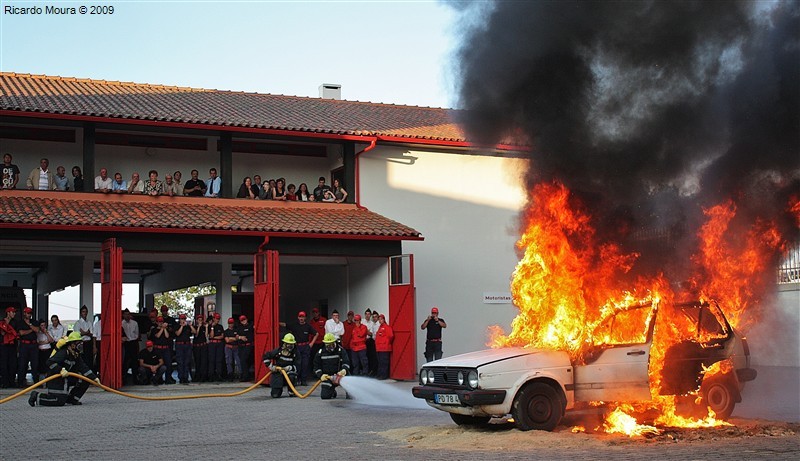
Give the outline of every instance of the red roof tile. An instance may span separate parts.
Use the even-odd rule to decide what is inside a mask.
[[[123,231],[148,232],[162,232],[171,230],[192,233],[287,234],[296,234],[299,238],[305,234],[320,234],[334,238],[393,239],[397,240],[420,239],[420,233],[414,229],[352,204],[313,203],[176,197],[160,197],[28,191],[0,191],[0,227],[13,228],[33,226],[69,226],[79,230],[105,230],[111,228]]]
[[[0,73],[0,110],[182,123],[201,125],[253,128],[361,136],[384,136],[452,142],[466,142],[465,136],[455,121],[456,110],[445,109],[253,93],[236,92],[157,85],[12,73]]]

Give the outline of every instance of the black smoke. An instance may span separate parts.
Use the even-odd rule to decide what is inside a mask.
[[[797,241],[798,224],[787,210],[789,196],[800,192],[800,10],[796,1],[768,2],[725,1],[498,1],[488,4],[454,3],[463,9],[464,35],[458,54],[460,70],[459,106],[465,110],[462,121],[470,137],[481,143],[522,142],[532,146],[528,185],[556,180],[565,184],[589,209],[602,236],[642,252],[640,268],[647,270],[687,259],[702,219],[702,208],[733,199],[744,227],[760,218],[777,219],[787,239]]]

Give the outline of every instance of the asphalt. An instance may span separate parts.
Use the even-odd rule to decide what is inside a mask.
[[[443,440],[439,449],[419,449],[405,441],[384,437],[381,432],[395,428],[422,427],[439,428],[446,426],[458,430],[447,414],[431,409],[401,408],[408,402],[395,396],[407,394],[415,383],[405,382],[375,383],[374,394],[392,396],[388,406],[366,405],[354,400],[346,400],[342,391],[336,400],[321,401],[318,390],[310,398],[269,398],[269,388],[262,387],[238,397],[149,402],[131,399],[91,388],[83,398],[84,405],[56,408],[30,407],[25,397],[0,405],[0,460],[51,460],[57,458],[95,460],[182,459],[215,459],[336,460],[352,458],[365,460],[524,459],[613,459],[617,460],[664,459],[800,459],[800,437],[748,437],[703,444],[632,444],[589,450],[556,446],[528,451],[523,447],[494,451],[462,451]],[[736,418],[767,418],[780,421],[800,422],[799,369],[759,369],[759,378],[745,389],[744,400],[733,413]],[[247,387],[240,383],[159,386],[127,386],[121,390],[142,395],[161,396],[233,392]],[[0,396],[7,396],[12,392],[4,388]]]

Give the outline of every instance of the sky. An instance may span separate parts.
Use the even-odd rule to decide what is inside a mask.
[[[277,94],[318,97],[321,83],[342,84],[342,99],[437,107],[455,107],[454,84],[451,65],[457,38],[457,11],[452,7],[436,1],[158,1],[139,0],[99,2],[0,0],[0,67],[1,71]],[[103,4],[113,7],[113,15],[46,15],[45,6],[74,7]],[[42,14],[8,14],[7,8],[40,7]]]

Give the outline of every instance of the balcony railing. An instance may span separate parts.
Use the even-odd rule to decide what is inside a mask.
[[[800,244],[798,244],[787,256],[780,265],[778,269],[778,284],[799,283],[800,281]]]

